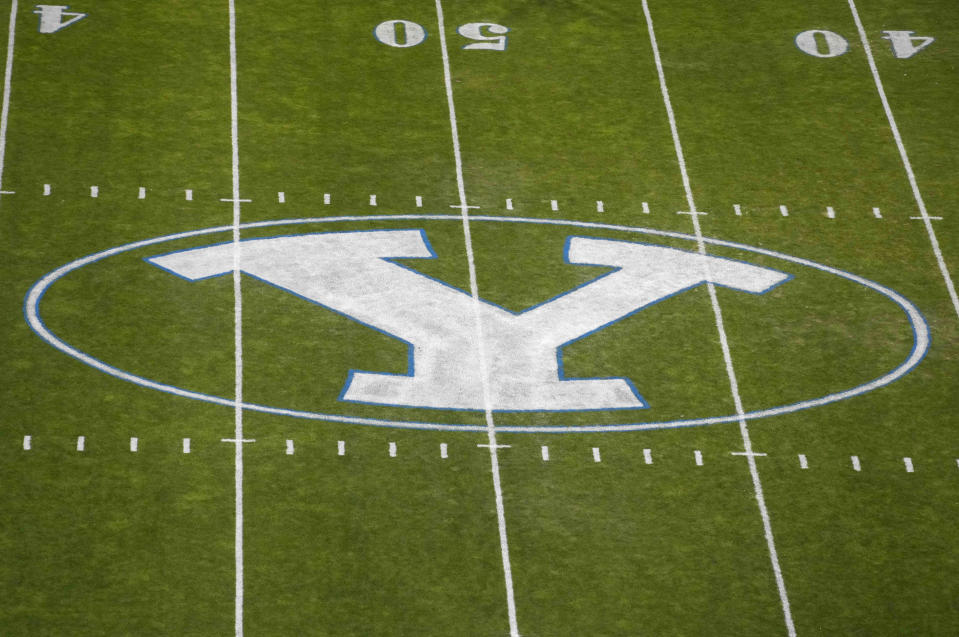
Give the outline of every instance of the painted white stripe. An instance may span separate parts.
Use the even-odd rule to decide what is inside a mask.
[[[602,462],[601,461],[600,449],[597,446],[592,448],[592,453],[593,461],[596,463]]]
[[[240,267],[241,211],[238,117],[238,96],[235,0],[228,0],[229,17],[230,92],[232,193],[233,215],[232,233],[233,253],[234,333],[234,462],[235,500],[234,504],[235,522],[234,536],[235,548],[235,585],[234,628],[236,637],[242,637],[244,630],[244,505],[243,479],[244,475],[243,440],[243,393],[242,280]],[[193,191],[187,191],[191,197]]]
[[[647,465],[651,465],[653,462],[651,449],[645,448],[643,452],[644,463]]]
[[[553,211],[558,211],[559,209],[557,200],[550,200],[550,204],[552,212]]]
[[[373,194],[372,194],[370,195],[369,196],[369,205],[372,206],[377,206],[377,195]]]
[[[642,203],[642,212],[645,214],[650,214],[650,208],[648,203],[644,201]]]
[[[836,214],[834,208],[830,206],[827,206],[826,211],[827,218],[831,219],[835,219],[836,218]]]
[[[188,201],[193,201],[193,190],[191,189],[186,189],[185,192],[185,200]],[[237,197],[234,198],[238,198],[238,195]]]
[[[879,219],[883,218],[880,209],[877,207],[873,207],[872,210],[873,216],[878,219]]]
[[[286,439],[286,449],[285,451],[286,455],[294,455],[295,450],[294,445],[294,441],[290,439]]]
[[[99,190],[98,186],[95,186],[95,185],[90,187],[90,197],[93,198],[97,198],[99,194]]]
[[[541,457],[544,462],[548,462],[550,459],[549,447],[544,445],[545,446],[541,446]]]
[[[597,212],[601,212],[599,213],[605,212],[604,202],[600,200],[596,200],[596,208]]]
[[[779,208],[780,212],[783,217],[785,217],[789,216],[788,208],[784,205],[780,205]]]
[[[281,191],[277,193],[278,201],[278,203],[282,203],[281,204],[286,202],[285,193],[286,192]]]
[[[31,450],[32,446],[32,436],[26,434],[23,438],[23,449],[26,450]]]
[[[441,443],[440,446],[440,455],[441,459],[447,459],[448,457],[448,447],[447,443]]]
[[[754,488],[754,493],[762,520],[765,537],[781,603],[784,620],[789,637],[795,637],[796,633],[785,583],[775,544],[769,513],[766,504],[752,446],[731,354],[724,326],[722,313],[713,283],[709,282],[707,286],[725,364],[731,392],[739,422],[741,435]],[[651,16],[647,0],[641,0],[647,26],[664,104],[667,114],[688,206],[689,212],[697,211],[693,196],[677,125],[671,102]],[[694,213],[691,217],[700,254],[706,255],[705,244],[700,225],[699,216]]]
[[[345,441],[341,440],[339,440],[337,446],[337,450],[338,456],[344,456],[345,454]]]
[[[858,456],[853,455],[852,457],[851,455],[851,461],[853,469],[858,472],[861,471],[861,465],[860,460]]]
[[[929,215],[897,124],[888,100],[876,65],[868,38],[854,0],[848,0],[848,4],[857,27],[870,70],[888,122],[897,146],[902,163],[907,175],[914,199],[925,226],[930,243],[955,312],[959,317],[959,299],[951,276],[941,251],[939,243]]]
[[[43,189],[43,196],[47,196],[51,195],[52,189],[50,184],[44,184]]]
[[[913,462],[911,457],[904,457],[903,460],[905,467],[906,473],[914,473],[914,467]]]
[[[187,454],[191,453],[191,438],[183,438],[182,443],[182,453]]]
[[[742,216],[741,204],[735,204],[733,205],[734,213],[737,216]]]
[[[138,438],[136,437],[131,437],[130,440],[130,451],[133,452],[138,452]]]
[[[808,462],[807,458],[805,454],[799,454],[798,457],[801,470],[802,469],[808,469]]]
[[[511,637],[520,637],[515,602],[510,555],[509,551],[495,428],[490,393],[489,368],[486,358],[484,333],[474,257],[471,236],[468,202],[466,191],[452,83],[449,57],[446,40],[444,18],[441,0],[435,0],[439,40],[441,50],[457,185],[472,299],[479,369],[483,392],[485,417],[495,501],[509,625]]]
[[[507,198],[506,201],[506,209],[510,211],[514,210],[513,205],[513,201],[511,198]]]
[[[396,457],[397,453],[397,446],[395,442],[389,442],[389,456],[392,457]]]
[[[703,456],[701,451],[699,450],[695,450],[694,453],[695,464],[698,466],[703,466]]]
[[[422,196],[416,196],[415,199],[415,204],[417,208],[422,208],[423,204]]]
[[[76,446],[76,450],[80,452],[85,451],[85,436],[78,436]]]
[[[3,183],[5,164],[6,136],[9,117],[10,96],[12,87],[12,74],[15,51],[16,16],[18,8],[18,0],[12,0],[8,25],[8,37],[4,75],[4,82],[2,100],[2,106],[0,106],[0,190],[3,190]]]
[[[324,204],[328,206],[331,202],[331,196],[329,193],[325,193],[324,196]]]
[[[138,194],[138,199],[141,199],[139,200],[145,199],[146,195],[146,188],[144,187],[139,187]]]

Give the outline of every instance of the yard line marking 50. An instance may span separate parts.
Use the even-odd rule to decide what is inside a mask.
[[[957,317],[959,317],[959,299],[951,276],[941,251],[939,243],[929,215],[897,124],[885,92],[865,30],[854,0],[847,1],[860,36],[861,41],[874,82],[901,159],[909,181],[913,196],[927,232],[932,249]]]
[[[517,618],[507,535],[506,522],[496,440],[495,422],[493,418],[489,376],[484,343],[484,335],[475,264],[473,252],[468,208],[453,91],[449,57],[447,47],[443,10],[441,0],[435,0],[438,30],[441,52],[456,176],[470,284],[470,291],[473,301],[477,352],[485,409],[486,430],[488,441],[502,563],[506,596],[510,637],[520,637]]]
[[[796,633],[785,583],[775,544],[769,513],[766,504],[749,434],[747,422],[738,387],[738,383],[724,326],[722,313],[713,283],[708,280],[706,286],[710,298],[733,400],[738,418],[741,435],[754,488],[755,497],[761,516],[768,550],[777,585],[787,632],[790,637],[795,637]],[[646,21],[663,100],[667,115],[689,210],[697,211],[693,196],[677,125],[668,90],[652,19],[647,0],[641,0]],[[705,255],[706,251],[698,215],[691,215],[699,253]]]

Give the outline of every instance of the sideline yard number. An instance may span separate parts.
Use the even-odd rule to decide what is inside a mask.
[[[427,31],[420,24],[407,20],[395,19],[382,22],[374,28],[374,36],[379,42],[395,48],[408,48],[421,44],[427,37]],[[504,51],[507,47],[507,34],[510,29],[500,24],[485,22],[477,22],[460,25],[457,29],[457,33],[463,37],[474,41],[461,47],[467,50],[485,50]]]
[[[795,39],[796,46],[803,52],[814,57],[829,58],[841,56],[849,51],[849,43],[843,36],[832,31],[820,29],[811,29],[798,34]],[[913,56],[933,42],[935,38],[926,36],[914,36],[915,31],[895,30],[884,30],[881,37],[889,41],[894,56],[899,59],[905,59]]]

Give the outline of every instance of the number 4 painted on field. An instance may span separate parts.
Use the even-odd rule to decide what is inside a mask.
[[[39,31],[43,34],[51,34],[69,26],[87,16],[85,13],[71,12],[66,11],[70,7],[65,5],[36,5],[33,13],[40,15]]]
[[[882,37],[889,40],[895,57],[901,59],[910,58],[933,42],[935,38],[926,36],[914,36],[915,31],[889,30],[884,30]]]

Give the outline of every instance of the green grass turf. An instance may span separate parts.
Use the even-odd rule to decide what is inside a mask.
[[[42,343],[23,321],[23,297],[39,277],[81,256],[141,239],[231,224],[231,149],[227,5],[168,1],[137,5],[114,0],[72,8],[91,15],[57,34],[39,34],[32,6],[20,5],[3,187],[17,192],[0,200],[0,424],[0,633],[7,635],[221,635],[234,630],[234,467],[232,410],[145,389],[100,373]],[[776,542],[798,634],[952,635],[959,631],[956,582],[956,351],[959,327],[918,213],[846,2],[651,3],[659,45],[705,235],[818,261],[891,287],[917,304],[929,324],[933,347],[915,371],[885,388],[844,402],[749,423]],[[506,595],[485,434],[372,428],[246,412],[245,455],[245,628],[248,635],[507,635]],[[524,635],[784,635],[783,616],[749,473],[737,423],[713,426],[616,434],[501,434],[499,456],[519,628]],[[444,2],[466,189],[474,214],[582,221],[692,233],[683,188],[641,7],[631,2],[484,2]],[[434,3],[330,2],[305,8],[270,0],[237,6],[240,171],[244,222],[341,215],[456,214],[458,195]],[[99,359],[145,377],[230,399],[233,389],[233,293],[229,276],[190,284],[144,263],[144,257],[230,239],[222,232],[127,252],[76,271],[49,289],[41,309],[49,329]],[[836,277],[750,252],[710,247],[712,253],[782,270],[796,277],[765,296],[718,290],[745,410],[794,402],[861,384],[898,364],[912,347],[908,323],[891,301]],[[349,416],[483,425],[483,413],[352,405],[336,399],[350,369],[406,372],[406,348],[396,340],[246,277],[244,281],[245,396],[252,402]],[[584,425],[725,415],[735,412],[708,295],[703,287],[678,295],[564,349],[567,376],[629,376],[651,407],[634,411],[495,414],[499,425]],[[957,270],[956,187],[958,17],[949,3],[863,0],[859,8],[913,164],[948,265]],[[604,269],[563,264],[563,241],[572,234],[695,248],[692,242],[617,231],[473,221],[472,237],[480,295],[516,312],[603,274]],[[466,291],[470,282],[460,221],[366,220],[246,230],[245,239],[289,232],[424,228],[438,257],[403,264]],[[830,60],[806,56],[792,42],[798,32],[815,28],[835,30],[850,42],[850,53]],[[479,20],[510,27],[507,51],[467,51],[455,27]],[[419,47],[391,48],[373,39],[373,27],[387,19],[415,20],[430,34]],[[909,29],[938,39],[914,58],[895,60],[880,30]],[[902,457],[913,457],[916,473],[904,472]]]

